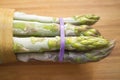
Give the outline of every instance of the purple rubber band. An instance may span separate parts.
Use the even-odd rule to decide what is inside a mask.
[[[63,60],[65,49],[65,38],[64,27],[64,23],[63,18],[59,18],[60,26],[60,40],[61,38],[60,43],[60,48],[59,57],[59,61],[62,62]]]

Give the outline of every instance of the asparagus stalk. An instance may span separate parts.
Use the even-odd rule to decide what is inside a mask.
[[[60,35],[60,31],[59,24],[55,23],[44,23],[25,21],[14,20],[13,23],[13,32],[14,36],[32,36],[47,37],[51,37],[58,36]],[[100,34],[97,30],[92,28],[92,27],[85,25],[81,25],[79,26],[68,24],[69,23],[65,24],[65,35],[68,36],[82,36],[80,35],[89,36],[100,36]]]
[[[69,62],[76,63],[80,63],[93,62],[98,61],[104,58],[109,55],[112,50],[114,46],[115,41],[114,43],[114,41],[110,41],[110,43],[107,47],[99,49],[86,52],[74,52],[76,51],[72,52],[70,51],[65,52],[64,57],[63,63],[64,62]],[[42,53],[30,53],[16,54],[18,60],[20,61],[27,62],[31,59],[33,59],[43,61],[58,61],[58,53],[60,52],[46,52]]]
[[[39,52],[54,51],[59,50],[60,46],[60,37],[54,37],[48,38],[49,37],[44,38],[34,37],[21,38],[15,37],[13,38],[14,44],[14,52],[17,53],[32,52]],[[66,37],[65,40],[65,50],[74,51],[72,50],[77,51],[85,51],[92,50],[105,47],[109,45],[109,41],[105,39],[102,37],[85,36],[79,36],[81,37]]]
[[[19,20],[32,21],[46,23],[59,23],[59,18],[52,17],[48,17],[42,16],[32,15],[20,12],[15,12],[14,15],[14,20]],[[99,17],[95,15],[91,15],[93,14],[89,15],[91,14],[88,15],[76,16],[64,18],[63,19],[65,23],[68,23],[82,25],[92,25],[98,21],[99,19]]]

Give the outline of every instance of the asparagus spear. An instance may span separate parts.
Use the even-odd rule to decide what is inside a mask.
[[[14,20],[13,23],[13,32],[14,36],[32,36],[47,37],[47,36],[50,37],[59,36],[60,35],[60,31],[59,24],[55,23],[44,23],[25,21]],[[66,25],[65,23],[65,35],[68,36],[82,36],[80,35],[89,36],[100,36],[100,34],[97,30],[90,27],[91,26],[83,25],[78,26],[72,25],[67,23]]]
[[[60,37],[54,37],[48,38],[49,37],[44,38],[34,37],[21,38],[15,37],[13,38],[14,44],[14,52],[16,53],[21,52],[19,53],[30,52],[39,52],[54,51],[59,50],[60,46]],[[85,51],[92,50],[105,47],[108,46],[109,42],[109,41],[101,37],[85,36],[82,36],[78,37],[66,37],[65,40],[65,50],[67,50],[74,51],[72,50],[79,51]]]
[[[104,58],[109,55],[112,50],[114,46],[115,41],[114,43],[114,41],[110,41],[109,45],[107,47],[99,49],[86,52],[74,52],[76,51],[72,52],[70,51],[65,52],[64,57],[64,58],[63,62],[67,62],[78,63],[82,63],[91,62],[98,61]],[[31,59],[39,60],[44,61],[58,61],[58,53],[60,52],[45,52],[43,53],[25,53],[21,54],[17,53],[16,55],[18,60],[21,61],[26,62],[30,60]]]
[[[52,17],[48,17],[42,16],[32,15],[20,12],[15,12],[14,15],[14,20],[18,20],[33,21],[37,22],[50,23],[59,23],[59,18]],[[65,23],[69,23],[73,24],[84,25],[82,24],[87,25],[92,25],[98,21],[99,19],[99,17],[95,15],[91,15],[93,14],[89,15],[91,14],[88,15],[76,16],[64,18],[63,19]]]

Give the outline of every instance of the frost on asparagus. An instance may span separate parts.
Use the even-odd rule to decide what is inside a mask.
[[[59,18],[49,17],[44,16],[32,15],[20,12],[15,12],[14,15],[14,19],[17,20],[32,21],[36,22],[49,23],[59,23]],[[94,14],[90,14],[88,15],[76,16],[64,18],[63,19],[65,23],[75,24],[82,25],[92,25],[98,21],[99,20],[99,16],[93,15]]]
[[[26,62],[32,59],[44,61],[58,61],[58,58],[60,46],[60,36],[60,31],[59,18],[51,17],[40,16],[27,14],[19,12],[15,12],[14,14],[13,27],[13,36],[14,34],[13,41],[13,49],[16,55],[18,60]],[[97,30],[89,26],[89,25],[93,25],[95,23],[99,20],[99,17],[95,15],[90,15],[92,14],[88,15],[75,16],[64,18],[63,19],[65,23],[65,37],[66,35],[65,42],[65,52],[63,62],[85,63],[87,62],[98,61],[103,58],[107,56],[110,53],[114,46],[114,41],[108,41],[108,40],[103,38]]]
[[[14,20],[13,23],[13,32],[14,36],[33,36],[46,37],[50,37],[59,36],[60,34],[60,28],[59,24],[55,23],[44,23],[34,22],[24,21]],[[95,29],[92,28],[92,27],[85,25],[81,25],[79,26],[68,24],[69,23],[65,24],[65,35],[68,36],[82,36],[80,35],[89,36],[100,36],[99,32]]]
[[[104,58],[109,55],[113,48],[115,43],[114,41],[110,41],[109,45],[106,47],[99,49],[89,51],[85,52],[74,52],[76,51],[72,52],[74,51],[69,51],[65,52],[64,57],[63,63],[64,62],[68,62],[79,63],[84,63],[89,62],[98,61]],[[26,62],[30,60],[31,59],[33,59],[43,61],[58,61],[58,53],[60,52],[57,51],[53,51],[55,52],[49,52],[35,53],[30,53],[16,54],[18,60],[21,61]]]
[[[41,52],[50,51],[54,51],[59,50],[60,46],[60,37],[53,37],[49,38],[45,37],[47,38],[32,37],[22,38],[15,37],[13,38],[14,42],[14,47],[15,45],[14,51],[15,53],[20,52]],[[65,40],[65,50],[76,51],[85,51],[92,50],[105,47],[108,46],[109,42],[109,41],[101,37],[85,36],[80,36],[78,37],[66,37]]]

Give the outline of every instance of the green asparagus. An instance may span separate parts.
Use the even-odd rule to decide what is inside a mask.
[[[14,20],[19,20],[28,21],[32,21],[46,23],[59,23],[59,18],[52,17],[48,17],[42,16],[32,15],[20,12],[15,12],[14,15]],[[63,18],[64,22],[67,23],[81,25],[92,25],[98,21],[99,19],[99,17],[95,15],[89,14],[88,15],[76,16],[71,17]]]
[[[47,17],[43,16],[33,15],[28,14],[19,12],[15,12],[14,14],[13,27],[13,36],[14,34],[13,41],[13,50],[17,58],[17,60],[25,62],[29,61],[31,59],[39,60],[44,61],[58,61],[59,56],[58,58],[60,47],[60,29],[59,18],[55,17]],[[64,62],[83,63],[95,61],[98,61],[105,57],[109,55],[113,48],[115,44],[115,41],[110,41],[102,37],[98,31],[90,26],[97,22],[99,20],[99,16],[93,15],[83,15],[81,16],[76,16],[63,18],[64,22],[65,30],[65,50],[63,62]],[[2,63],[2,60],[0,60],[0,63]]]
[[[42,23],[36,22],[24,21],[14,20],[13,23],[13,32],[14,36],[33,36],[46,37],[50,37],[59,36],[60,34],[60,29],[59,24],[55,23]],[[85,25],[81,25],[79,26],[68,24],[69,23],[65,24],[65,35],[68,36],[82,36],[80,35],[89,36],[100,36],[100,34],[97,30],[92,28],[92,27]]]
[[[60,37],[56,36],[58,37],[54,37],[48,38],[49,37],[44,38],[34,37],[21,38],[15,37],[13,38],[14,44],[14,51],[15,53],[20,52],[18,53],[31,52],[42,52],[51,51],[55,51],[60,49]],[[85,51],[92,50],[105,47],[108,46],[109,43],[110,42],[102,37],[85,36],[79,36],[81,37],[66,37],[65,40],[65,50],[74,51],[72,50],[79,51]]]
[[[76,63],[80,63],[93,62],[98,61],[104,58],[109,55],[113,48],[115,43],[115,41],[110,41],[109,45],[107,47],[103,48],[90,51],[84,52],[77,52],[73,51],[75,52],[69,51],[65,52],[63,62],[69,62]],[[33,59],[43,61],[58,61],[58,56],[59,52],[45,52],[41,53],[30,53],[16,54],[18,60],[20,61],[27,62],[31,59]]]

